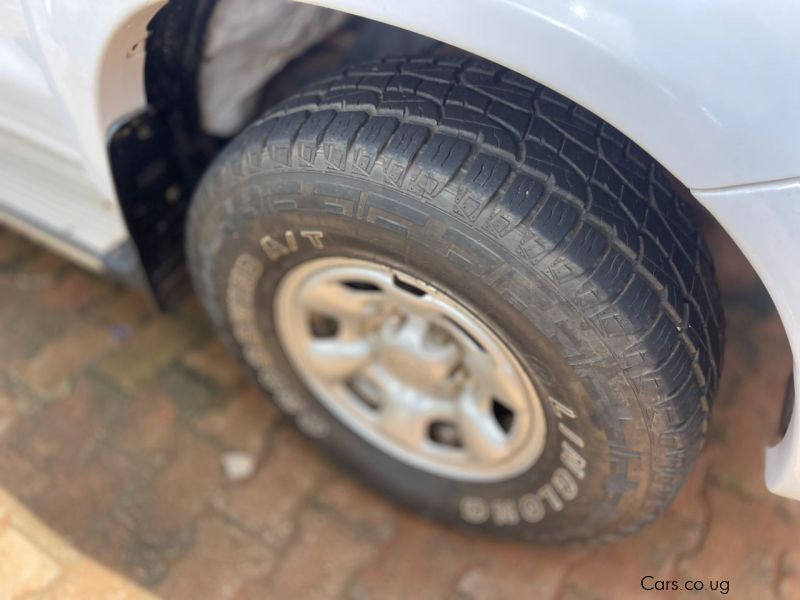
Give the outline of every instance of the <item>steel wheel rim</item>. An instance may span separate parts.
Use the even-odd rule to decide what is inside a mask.
[[[469,309],[435,287],[394,268],[370,261],[340,257],[327,257],[304,262],[290,270],[278,284],[274,304],[276,329],[282,346],[296,372],[323,405],[349,429],[393,457],[429,473],[467,481],[493,481],[518,475],[535,465],[545,444],[546,424],[541,402],[531,381],[509,346]]]

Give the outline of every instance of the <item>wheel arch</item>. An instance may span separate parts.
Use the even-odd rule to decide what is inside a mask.
[[[746,3],[677,1],[657,6],[626,0],[611,7],[599,0],[437,0],[409,0],[377,3],[370,0],[299,0],[368,18],[431,37],[502,65],[552,89],[601,117],[638,144],[690,189],[716,188],[798,176],[795,141],[800,135],[800,116],[794,108],[800,101],[800,89],[795,82],[800,50],[793,41],[800,32],[800,27],[783,20],[800,21],[800,8],[784,4],[753,18],[754,7]],[[754,146],[764,150],[764,155],[752,156]]]
[[[686,49],[677,48],[665,24],[691,13],[694,3],[688,0],[645,11],[635,3],[610,10],[591,0],[563,3],[557,0],[410,0],[377,4],[368,0],[299,0],[418,33],[495,61],[555,90],[603,118],[645,149],[697,197],[705,188],[725,187],[758,177],[760,165],[767,164],[782,148],[770,144],[758,158],[742,150],[742,136],[759,134],[745,131],[750,121],[740,107],[754,98],[746,96],[728,106],[713,96],[732,84],[729,80],[702,87],[694,80],[702,74],[700,67],[682,72],[676,65],[689,52],[696,52],[705,39],[699,35],[691,38]],[[182,261],[182,215],[196,181],[222,141],[201,131],[199,77],[206,27],[219,0],[168,0],[148,24],[147,52],[143,67],[148,108],[111,136],[110,153],[119,196],[132,234],[140,250],[151,283],[160,298],[168,296],[166,280]],[[735,23],[745,9],[712,3],[721,23]],[[167,181],[156,177],[142,185],[142,173],[180,173],[179,181]],[[777,28],[775,14],[751,26],[759,32]],[[158,156],[156,162],[128,164],[130,154]],[[744,76],[756,77],[752,60],[733,82],[740,88]],[[784,103],[791,99],[788,91],[781,89],[773,103]],[[741,167],[742,155],[757,159],[751,169]],[[714,54],[731,48],[718,43],[707,51]],[[696,24],[685,24],[690,36],[701,31]],[[776,69],[787,66],[790,57],[776,61]],[[726,209],[718,203],[708,207],[716,214]],[[153,135],[144,140],[138,133],[143,129]],[[723,79],[731,73],[725,67],[717,79]],[[711,59],[702,66],[708,71],[715,63]],[[455,22],[446,15],[463,15]],[[786,163],[773,161],[776,170]],[[681,56],[668,58],[673,50]],[[744,121],[732,122],[736,115]],[[784,129],[782,139],[790,138]]]
[[[717,1],[699,5],[691,0],[681,0],[654,8],[631,0],[611,9],[596,0],[578,0],[568,3],[557,0],[414,0],[378,3],[367,0],[298,0],[298,4],[316,5],[418,33],[496,62],[559,92],[607,121],[641,146],[689,189],[711,189],[798,177],[795,140],[800,138],[800,115],[794,109],[800,102],[800,89],[794,81],[800,50],[794,42],[800,30],[800,8],[786,2],[753,18],[750,6]],[[188,70],[199,67],[190,54],[206,32],[202,29],[218,0],[133,0],[114,2],[112,33],[106,35],[97,68],[98,121],[105,127],[142,102],[142,69],[146,70],[136,47],[153,12],[193,25],[173,32],[176,43],[185,44],[181,66]],[[155,77],[145,71],[144,83],[147,87]],[[159,36],[150,24],[150,38]],[[149,46],[145,62],[151,63]]]

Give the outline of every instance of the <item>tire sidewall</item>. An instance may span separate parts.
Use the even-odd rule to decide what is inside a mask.
[[[534,541],[556,541],[594,536],[605,530],[615,531],[626,514],[639,506],[647,481],[646,456],[613,456],[610,445],[648,447],[644,416],[636,401],[635,390],[623,375],[612,353],[553,282],[521,260],[509,241],[500,240],[401,190],[349,175],[302,171],[276,170],[233,182],[220,177],[204,182],[201,192],[219,198],[218,220],[201,229],[196,243],[212,248],[195,268],[203,272],[201,295],[231,344],[259,385],[268,390],[283,413],[328,455],[402,505],[451,523]],[[487,483],[459,481],[426,473],[379,451],[345,426],[308,392],[281,348],[274,326],[272,302],[278,283],[287,272],[304,261],[329,256],[360,258],[393,266],[426,281],[465,304],[512,347],[540,394],[547,421],[547,441],[541,457],[531,469],[511,479]],[[265,249],[265,237],[276,243],[271,256]],[[287,243],[286,232],[293,232],[297,249]]]

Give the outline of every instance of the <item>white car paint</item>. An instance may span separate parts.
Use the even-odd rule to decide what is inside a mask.
[[[129,238],[115,197],[105,149],[108,129],[115,120],[145,105],[143,79],[145,26],[164,0],[58,0],[0,0],[0,155],[0,221],[21,228],[92,269],[103,269],[103,259]]]
[[[634,0],[308,0],[312,3],[375,19],[436,38],[513,69],[567,96],[606,120],[644,148],[689,188],[714,188],[793,177],[800,174],[797,141],[800,137],[800,4],[793,0],[672,0],[658,3]]]
[[[797,274],[800,262],[800,177],[779,182],[716,190],[694,191],[695,195],[716,217],[746,256],[761,278],[781,316],[794,358],[795,398],[800,398],[800,297],[800,279]],[[800,417],[796,406],[785,436],[776,446],[767,450],[766,463],[766,483],[772,492],[800,500]]]
[[[800,173],[800,43],[800,4],[792,0],[676,0],[658,3],[627,0],[311,0],[307,2],[388,23],[447,42],[504,65],[549,86],[604,118],[648,151],[705,204],[749,257],[774,299],[797,358],[800,354],[800,287],[793,272],[800,263]],[[128,236],[114,194],[105,150],[109,125],[144,104],[142,46],[147,22],[165,0],[0,0],[0,183],[0,219],[24,227],[94,267]],[[767,455],[767,478],[772,491],[800,499],[800,417],[795,416],[785,439]]]

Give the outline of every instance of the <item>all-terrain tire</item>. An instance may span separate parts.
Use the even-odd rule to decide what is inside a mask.
[[[268,390],[279,407],[329,455],[392,498],[423,513],[460,526],[538,542],[605,541],[635,531],[664,510],[684,480],[702,445],[719,376],[724,321],[711,259],[691,215],[665,171],[637,145],[596,116],[554,92],[504,68],[468,57],[389,60],[348,69],[342,76],[319,82],[256,120],[220,154],[200,184],[190,210],[187,251],[196,290],[220,330],[259,385]],[[353,256],[395,265],[468,304],[503,336],[518,354],[543,399],[548,425],[547,447],[531,470],[505,481],[471,482],[430,475],[376,450],[337,420],[308,390],[291,365],[275,333],[272,298],[280,279],[299,263],[322,256]]]

